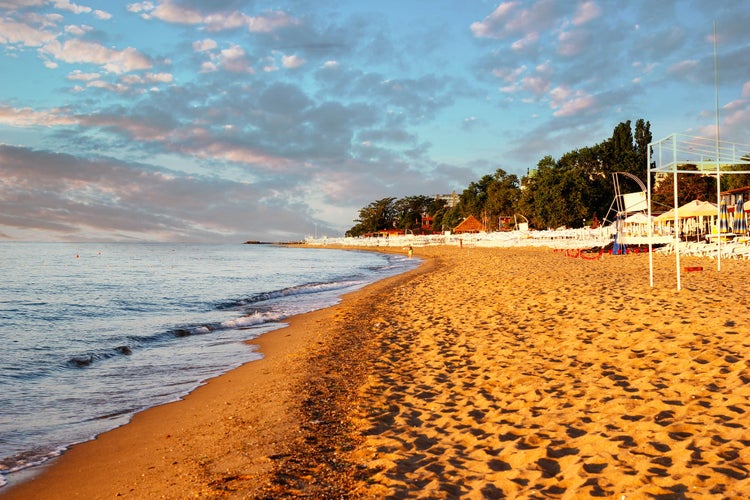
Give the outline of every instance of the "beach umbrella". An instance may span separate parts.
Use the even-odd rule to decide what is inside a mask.
[[[735,210],[734,218],[733,231],[739,234],[744,234],[747,230],[747,222],[746,215],[744,209],[744,203],[743,196],[740,194],[737,199]]]
[[[729,228],[729,219],[728,212],[725,200],[722,200],[720,205],[719,222],[719,229],[720,233],[728,233],[730,229]]]
[[[688,218],[709,215],[716,214],[717,207],[712,203],[706,201],[694,200],[679,207],[679,218]]]

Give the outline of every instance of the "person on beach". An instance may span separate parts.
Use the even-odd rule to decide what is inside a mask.
[[[413,248],[411,244],[408,249],[408,257],[411,258],[412,258],[413,254]]]

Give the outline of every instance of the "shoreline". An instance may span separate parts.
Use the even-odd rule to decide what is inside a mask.
[[[189,496],[262,498],[511,497],[573,498],[582,496],[686,498],[737,497],[750,489],[750,432],[744,422],[750,410],[750,342],[743,333],[749,331],[750,261],[727,261],[720,272],[709,267],[684,275],[682,291],[674,291],[674,261],[668,256],[655,256],[655,287],[648,287],[648,256],[635,254],[585,260],[547,249],[415,248],[422,266],[346,295],[337,306],[292,318],[290,326],[254,340],[265,357],[210,381],[182,401],[143,412],[137,420],[69,451],[45,475],[46,495],[19,495],[14,498],[70,497],[83,491],[63,488],[87,477],[87,497],[127,496],[179,498]],[[704,258],[685,257],[684,266],[700,266]]]
[[[103,433],[90,440],[73,445],[59,456],[29,470],[22,478],[0,488],[0,498],[103,498],[116,496],[181,498],[185,496],[210,496],[223,495],[236,488],[245,495],[256,496],[269,485],[261,478],[268,478],[275,465],[273,461],[288,454],[289,441],[299,432],[299,387],[310,377],[308,362],[331,340],[325,335],[331,328],[325,324],[343,310],[388,287],[391,283],[425,271],[426,261],[415,268],[398,275],[385,278],[342,296],[339,303],[326,308],[290,317],[283,322],[288,326],[267,332],[246,342],[256,347],[263,358],[251,361],[207,381],[179,400],[167,403],[136,413],[128,423]],[[222,443],[241,443],[240,449],[223,449]],[[392,249],[380,253],[400,253]]]

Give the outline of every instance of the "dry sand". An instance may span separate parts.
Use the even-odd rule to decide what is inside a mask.
[[[347,298],[339,306],[293,319],[292,326],[263,337],[260,349],[267,357],[214,380],[181,402],[143,412],[129,425],[73,449],[37,479],[3,493],[9,498],[207,497],[496,498],[737,498],[750,492],[750,419],[750,313],[750,261],[722,261],[721,273],[710,259],[682,258],[682,265],[704,270],[682,274],[682,291],[675,291],[674,258],[655,256],[655,288],[649,288],[647,255],[607,256],[598,260],[574,259],[547,249],[493,249],[438,247],[414,249],[430,263],[411,274],[383,281]]]

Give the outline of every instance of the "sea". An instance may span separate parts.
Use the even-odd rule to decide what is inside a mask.
[[[417,266],[418,260],[395,254],[292,247],[283,245],[127,243],[37,243],[1,242],[0,249],[0,488],[29,475],[37,467],[70,447],[128,422],[136,412],[181,398],[209,379],[263,356],[254,345],[245,342],[271,330],[285,327],[284,321],[291,316],[335,305],[343,294]]]

